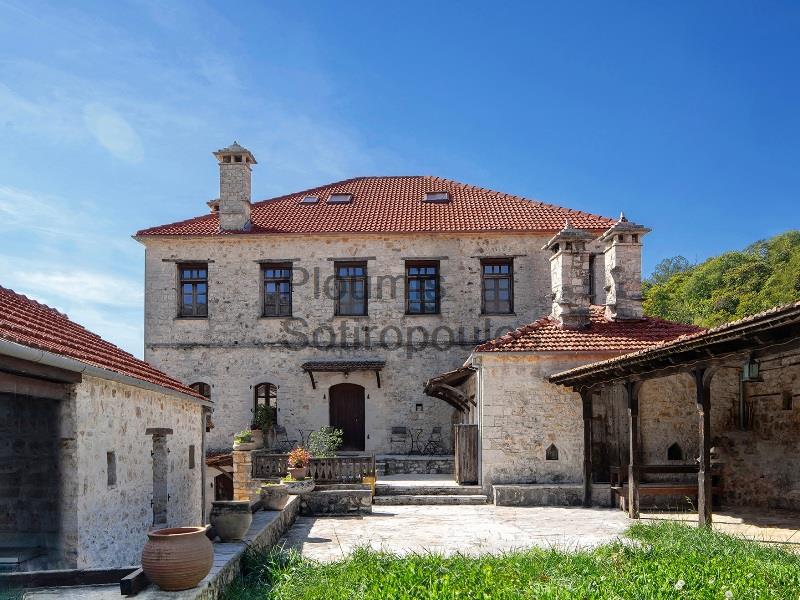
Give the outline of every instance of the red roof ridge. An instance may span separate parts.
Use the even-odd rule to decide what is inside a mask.
[[[563,327],[552,315],[546,315],[529,324],[523,325],[506,334],[485,342],[476,346],[475,352],[592,351],[635,351],[654,347],[677,339],[684,336],[691,336],[703,332],[702,328],[693,325],[669,321],[656,317],[646,316],[642,319],[629,321],[612,321],[605,317],[604,307],[593,305],[590,309],[590,325],[584,329],[572,329]]]
[[[0,285],[0,339],[27,347],[62,356],[94,367],[113,372],[203,400],[207,400],[180,382],[87,329],[56,309]]]
[[[220,231],[219,216],[213,213],[139,230],[134,236],[202,236],[240,234],[391,233],[489,232],[530,231],[552,232],[562,227],[565,216],[581,217],[577,227],[600,232],[613,225],[614,219],[484,187],[433,175],[400,175],[392,176],[368,175],[349,178],[257,201],[252,204],[252,229],[245,231]],[[356,200],[351,204],[333,205],[324,202],[301,205],[302,196],[338,192],[354,193]],[[430,191],[450,192],[456,201],[435,206],[423,202],[423,193]]]

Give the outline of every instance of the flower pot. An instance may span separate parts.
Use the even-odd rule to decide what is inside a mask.
[[[233,446],[233,450],[238,451],[251,451],[257,449],[257,445],[253,442],[234,442]]]
[[[264,445],[264,434],[262,430],[258,429],[251,430],[252,438],[252,443],[256,444],[256,448],[262,448]]]
[[[299,480],[303,479],[307,476],[308,472],[308,467],[307,466],[303,467],[289,468],[287,469],[292,478]]]
[[[286,487],[289,495],[297,495],[311,492],[315,488],[315,484],[314,480],[309,478],[297,481],[284,481],[283,483]]]
[[[242,540],[249,528],[252,522],[252,514],[249,501],[213,501],[210,516],[210,522],[223,542],[237,541]]]
[[[285,506],[288,500],[288,490],[286,485],[265,485],[261,487],[260,495],[264,508],[268,510],[282,510]]]
[[[148,532],[148,539],[142,553],[142,567],[149,580],[165,591],[176,591],[192,588],[208,574],[213,564],[213,547],[206,535],[207,526],[160,529]]]

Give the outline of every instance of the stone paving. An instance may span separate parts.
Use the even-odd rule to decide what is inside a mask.
[[[800,513],[786,510],[750,507],[733,507],[714,511],[712,516],[713,528],[718,531],[761,542],[788,544],[798,545],[796,550],[800,550]],[[691,525],[697,525],[697,514],[681,512],[648,512],[641,513],[641,522],[653,522],[663,520],[672,520],[684,522]]]
[[[469,554],[498,553],[528,547],[558,547],[564,549],[590,548],[614,540],[627,528],[629,522],[624,513],[618,510],[551,507],[529,507],[463,506],[375,506],[372,515],[357,517],[299,517],[283,540],[287,547],[296,549],[308,557],[320,561],[332,561],[342,558],[360,546],[402,554],[430,552],[450,554],[459,552]]]

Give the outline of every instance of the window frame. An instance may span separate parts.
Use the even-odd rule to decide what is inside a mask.
[[[289,262],[277,262],[273,263],[263,263],[260,270],[261,276],[261,316],[264,318],[290,318],[293,314],[293,265]],[[267,314],[268,307],[266,286],[268,282],[281,283],[288,283],[289,288],[288,293],[288,313],[279,312],[282,306],[279,299],[278,301],[276,314]],[[267,278],[266,274],[268,270],[288,270],[288,276],[274,277]],[[282,295],[278,290],[277,295]]]
[[[198,381],[187,386],[208,400],[212,399],[211,398],[211,385],[203,381]]]
[[[188,319],[207,319],[209,315],[209,271],[207,262],[188,262],[177,264],[177,270],[178,286],[177,284],[178,317]],[[187,310],[187,306],[184,302],[184,285],[191,285],[192,289],[191,293],[192,297],[192,311]],[[202,270],[206,273],[204,278],[184,277],[184,270]],[[205,303],[202,305],[198,305],[197,300],[198,293],[197,286],[201,284],[205,284]],[[198,306],[204,306],[205,310],[201,313],[198,309]]]
[[[441,314],[441,274],[440,261],[436,260],[406,260],[404,265],[405,281],[405,314],[410,316],[431,315],[437,315]],[[424,310],[425,302],[422,295],[419,302],[422,310],[418,312],[412,312],[409,306],[411,302],[409,296],[411,291],[410,286],[410,280],[423,281],[433,280],[435,283],[435,309],[432,313]],[[435,275],[409,275],[409,268],[418,268],[435,267],[436,271]],[[419,290],[424,294],[424,286]]]
[[[481,278],[481,315],[514,315],[514,263],[513,258],[485,258],[480,260]],[[508,311],[491,311],[487,310],[486,290],[486,280],[497,281],[502,279],[508,279],[509,283],[509,307]],[[509,269],[508,274],[486,274],[486,266],[502,266],[507,264]],[[494,301],[499,304],[499,299]],[[500,288],[496,288],[497,293]]]
[[[334,316],[346,316],[359,317],[368,316],[369,296],[370,296],[368,272],[368,266],[366,261],[334,261],[334,281],[335,299]],[[342,282],[352,282],[363,281],[364,292],[363,303],[363,312],[359,313],[355,312],[343,312],[342,308],[340,287]],[[363,269],[363,275],[347,276],[340,276],[339,268],[358,267]]]

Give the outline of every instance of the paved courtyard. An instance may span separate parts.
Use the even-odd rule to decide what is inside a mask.
[[[498,507],[493,505],[461,506],[375,506],[372,514],[361,517],[299,517],[284,539],[286,546],[300,551],[307,557],[322,561],[338,560],[360,546],[402,554],[415,552],[462,553],[495,553],[534,546],[545,547],[557,546],[566,549],[593,547],[613,540],[627,528],[629,521],[620,510],[547,507]]]

